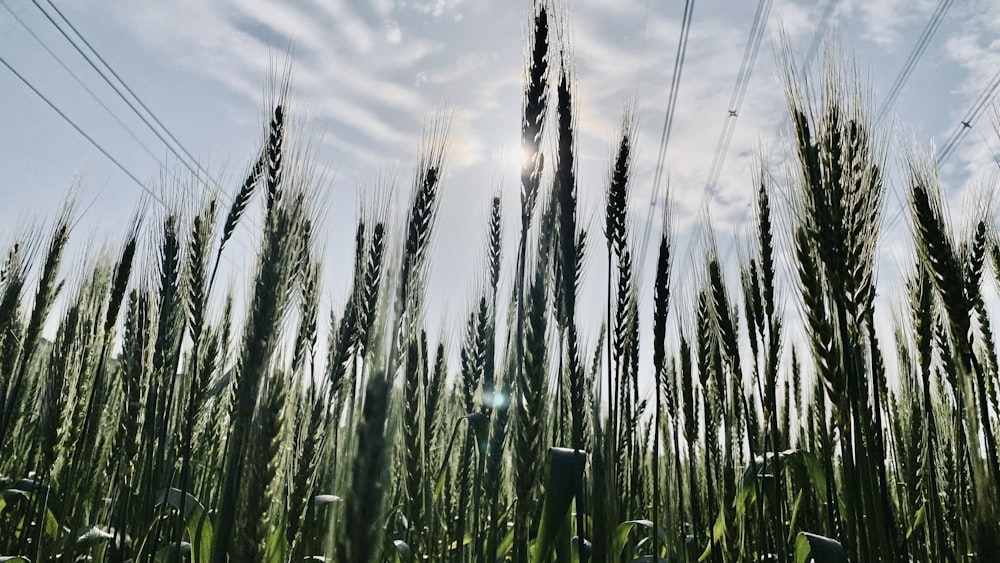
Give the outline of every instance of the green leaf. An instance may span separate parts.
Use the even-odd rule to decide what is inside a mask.
[[[545,496],[538,534],[532,548],[532,562],[539,562],[547,560],[554,546],[559,529],[570,518],[569,510],[577,489],[582,483],[583,474],[586,461],[586,452],[563,448],[551,448],[546,465]]]
[[[507,532],[497,547],[497,551],[492,560],[503,561],[513,548],[514,538],[514,532],[513,527],[509,527]]]
[[[575,563],[583,560],[579,555],[578,538],[571,535],[571,525],[562,525],[559,529],[554,542],[554,559],[555,563]]]
[[[457,540],[451,541],[448,545],[447,550],[453,552],[461,547],[467,546],[473,543],[473,538],[469,533],[465,533],[461,541]]]
[[[32,479],[19,479],[13,483],[10,487],[10,489],[19,490],[28,493],[33,493],[39,490],[39,483]]]
[[[712,537],[716,543],[722,543],[728,535],[729,530],[726,524],[725,510],[720,508],[719,512],[712,530]]]
[[[63,543],[63,555],[70,555],[69,559],[74,559],[73,555],[89,553],[91,557],[87,559],[94,562],[103,560],[104,547],[114,540],[114,533],[102,526],[93,525],[77,528]]]
[[[798,492],[793,507],[791,516],[789,520],[787,541],[791,542],[793,536],[792,535],[797,526],[797,522],[805,491],[804,489]]]
[[[460,418],[455,426],[441,461],[441,465],[436,478],[433,494],[433,500],[436,505],[443,491],[445,482],[446,471],[455,440],[459,432],[459,429],[463,420],[467,422],[469,426],[475,433],[479,452],[484,451],[488,440],[489,420],[484,414],[476,412],[464,415]]]
[[[924,503],[918,510],[915,516],[914,522],[909,529],[906,536],[907,540],[911,539],[911,536],[919,529],[924,525],[926,518],[926,503]]]
[[[711,529],[711,541],[706,546],[704,550],[698,558],[699,563],[706,561],[711,557],[712,552],[716,545],[723,545],[728,532],[725,520],[725,511],[721,508]]]
[[[49,538],[54,539],[58,537],[60,533],[60,528],[59,524],[50,508],[46,508],[44,531]]]
[[[15,505],[22,501],[29,500],[29,492],[20,489],[13,488],[2,491],[2,499],[4,506],[9,505]],[[4,507],[0,507],[1,510]]]
[[[742,475],[734,503],[738,519],[746,514],[747,507],[756,501],[759,488],[763,479],[772,479],[778,469],[795,472],[809,481],[820,503],[827,502],[827,479],[822,464],[816,456],[811,452],[799,449],[790,449],[776,453],[768,453],[763,456],[756,456],[749,464]]]
[[[192,563],[209,561],[211,556],[211,549],[214,537],[214,529],[213,524],[201,502],[189,493],[184,493],[183,516],[191,545]],[[181,511],[181,490],[174,488],[162,489],[156,493],[156,498],[161,499],[158,505],[167,504]]]
[[[632,520],[624,522],[618,525],[616,529],[613,553],[617,554],[616,559],[620,559],[628,538],[632,531],[637,527],[644,528],[649,531],[654,529],[653,523],[649,520]],[[656,532],[662,546],[669,544],[667,535],[664,530],[657,528]]]
[[[287,520],[282,519],[282,521],[276,525],[267,542],[264,563],[283,563],[286,559],[288,547],[285,532],[287,525]]]
[[[840,543],[833,539],[800,531],[796,539],[795,558],[796,563],[849,563],[846,552]]]

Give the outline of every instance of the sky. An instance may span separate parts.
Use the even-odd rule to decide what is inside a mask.
[[[501,193],[512,233],[518,206],[519,122],[525,42],[530,12],[528,0],[170,0],[51,0],[180,144],[230,193],[234,191],[263,140],[268,87],[288,62],[292,70],[290,111],[297,132],[308,138],[322,178],[321,215],[325,224],[325,307],[344,303],[356,219],[360,208],[377,200],[377,188],[395,179],[394,204],[401,219],[425,125],[443,111],[451,116],[449,147],[430,271],[428,311],[456,336],[480,275],[490,195]],[[947,5],[943,21],[890,109],[883,134],[892,165],[901,146],[942,146],[1000,70],[1000,4],[994,0],[774,0],[713,197],[704,194],[758,4],[748,0],[698,0],[695,4],[664,169],[671,187],[679,269],[693,265],[684,245],[708,208],[724,257],[735,262],[734,237],[746,233],[760,159],[779,163],[788,157],[786,104],[776,63],[784,36],[792,55],[802,62],[817,36],[835,40],[842,57],[853,61],[874,106],[880,106],[935,11]],[[564,0],[560,27],[570,46],[576,88],[581,225],[591,231],[591,249],[601,249],[601,204],[614,143],[624,106],[634,104],[639,130],[632,201],[635,225],[658,224],[661,209],[648,207],[685,4],[678,0]],[[76,265],[87,249],[114,248],[145,194],[140,187],[12,73],[0,65],[0,242],[54,217],[71,186],[78,202]],[[43,12],[57,17],[46,0],[0,0],[0,56],[136,178],[170,202],[205,188],[184,179],[183,167],[61,36]],[[941,172],[951,207],[959,209],[966,192],[992,183],[1000,140],[988,112],[983,112]],[[890,278],[908,240],[899,179],[892,181],[887,205],[881,276]],[[228,263],[240,266],[256,240],[248,224]],[[594,270],[585,282],[585,296],[600,296],[603,276]],[[597,307],[584,334],[594,337],[601,317]]]

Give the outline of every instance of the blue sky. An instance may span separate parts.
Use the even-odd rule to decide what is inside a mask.
[[[293,67],[292,114],[312,145],[324,178],[323,213],[328,230],[326,304],[342,302],[352,244],[353,220],[379,178],[396,176],[396,197],[405,202],[423,124],[443,107],[452,112],[451,140],[431,272],[431,310],[454,326],[467,307],[465,292],[476,284],[489,196],[499,184],[512,226],[517,199],[516,166],[527,0],[328,0],[280,2],[261,0],[52,0],[188,150],[231,192],[261,143],[267,80],[290,59]],[[565,11],[578,89],[581,224],[591,227],[593,249],[600,248],[601,201],[612,144],[624,103],[633,96],[641,128],[633,200],[638,224],[660,213],[647,208],[684,3],[661,0],[572,0]],[[0,238],[52,216],[74,180],[82,213],[76,244],[100,246],[108,237],[119,236],[144,193],[8,71],[0,66],[0,195]],[[28,79],[141,181],[178,199],[169,172],[179,165],[74,51],[30,0],[4,0],[0,10],[0,56]],[[666,165],[674,195],[676,230],[683,234],[698,220],[705,185],[758,3],[747,0],[699,0],[696,4]],[[896,118],[885,130],[891,159],[901,144],[942,144],[1000,68],[1000,4],[994,0],[955,1],[892,109]],[[753,191],[753,171],[762,150],[775,160],[784,157],[785,103],[774,62],[782,28],[796,56],[804,56],[829,1],[774,0],[765,35],[710,210],[723,249],[744,228]],[[828,30],[868,83],[872,100],[879,105],[939,3],[935,0],[841,0],[835,2]],[[965,186],[988,183],[995,169],[990,149],[1000,152],[1000,144],[988,113],[982,115],[942,173],[957,208]],[[150,156],[58,64],[12,16],[11,11],[45,42],[156,156]],[[905,239],[905,222],[889,220],[885,239],[890,262]],[[901,201],[890,194],[887,215],[891,220]],[[242,231],[242,250],[254,247],[249,229]]]

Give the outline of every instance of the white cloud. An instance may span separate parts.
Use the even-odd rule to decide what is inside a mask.
[[[138,40],[174,59],[181,66],[209,77],[245,98],[259,102],[262,86],[277,58],[280,69],[281,51],[290,44],[294,71],[293,91],[303,99],[312,100],[312,115],[330,135],[351,136],[360,153],[376,151],[394,155],[410,148],[420,119],[429,106],[428,98],[404,78],[419,64],[443,79],[474,71],[475,58],[460,60],[449,68],[437,69],[425,59],[441,52],[442,43],[407,32],[403,24],[395,20],[367,21],[345,2],[299,4],[275,10],[272,4],[259,0],[235,0],[186,4],[181,0],[180,5],[149,11],[126,7],[117,14]],[[393,10],[391,3],[382,3],[378,9],[387,14]],[[173,20],[184,20],[184,24],[170,25]]]
[[[409,7],[419,12],[437,17],[441,17],[445,15],[460,16],[459,8],[466,0],[417,0],[409,2],[401,2],[401,5]]]
[[[375,32],[371,23],[362,18],[351,9],[344,0],[314,0],[314,4],[317,8],[325,10],[330,22],[335,25],[335,35],[340,35],[348,39],[355,51],[361,54],[368,53],[373,48]],[[326,35],[332,35],[327,30]]]
[[[770,38],[765,40],[776,41],[779,33],[784,33],[793,44],[811,40],[816,30],[818,14],[814,13],[816,4],[802,5],[793,0],[778,0],[772,4],[770,21],[768,23]]]
[[[624,2],[620,0],[582,0],[580,3],[588,9],[593,9],[602,11],[615,16],[632,15],[647,12],[650,6],[649,2],[638,1],[634,2]],[[678,9],[681,9],[681,4],[677,3]]]
[[[419,83],[427,82],[440,85],[451,84],[488,67],[491,62],[497,59],[497,53],[473,53],[460,56],[451,66],[417,74]]]
[[[402,42],[402,31],[398,23],[390,20],[385,23],[385,40],[390,44],[396,45]]]
[[[864,26],[866,39],[878,46],[895,50],[900,46],[909,49],[927,24],[932,13],[941,4],[936,0],[868,0],[852,5],[855,18]],[[904,30],[906,38],[913,37],[912,41],[904,40]]]
[[[395,8],[395,4],[394,0],[371,0],[371,5],[378,15],[383,18],[388,18]]]

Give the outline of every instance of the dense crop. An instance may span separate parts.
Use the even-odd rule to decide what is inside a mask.
[[[31,560],[351,561],[808,561],[1000,561],[1000,471],[996,443],[1000,372],[983,285],[1000,276],[1000,248],[993,218],[982,212],[962,234],[951,229],[935,170],[920,156],[904,159],[916,253],[905,285],[893,288],[908,304],[892,342],[879,341],[875,329],[876,260],[889,155],[854,84],[832,69],[818,95],[785,72],[794,175],[779,187],[764,170],[746,184],[757,193],[754,230],[737,267],[724,264],[710,236],[701,265],[678,282],[696,288],[691,302],[674,303],[670,222],[656,239],[651,333],[640,331],[640,292],[630,201],[637,124],[626,110],[608,174],[604,233],[585,232],[578,224],[573,79],[546,8],[533,10],[522,105],[519,246],[504,250],[502,199],[494,198],[485,231],[485,263],[457,343],[427,335],[424,289],[445,161],[445,125],[437,124],[424,141],[406,218],[394,224],[384,208],[366,211],[356,224],[351,287],[343,309],[322,311],[310,162],[287,134],[287,97],[278,95],[259,154],[228,206],[209,196],[193,211],[170,209],[133,222],[115,256],[102,256],[81,272],[60,269],[74,214],[68,205],[47,235],[24,235],[9,246],[0,277],[0,554]],[[586,255],[603,244],[608,269],[606,315],[601,344],[589,350],[578,334],[578,290]],[[215,282],[236,227],[258,208],[262,212],[257,260],[244,271],[249,289],[242,310]],[[502,299],[501,266],[509,253],[515,263],[509,302]],[[782,259],[795,275],[789,291],[777,289]],[[770,201],[778,193],[793,203],[788,217],[776,214]],[[42,336],[51,315],[59,316],[53,341]],[[318,324],[329,316],[329,337],[318,339]],[[896,373],[885,370],[885,354],[895,354]]]

